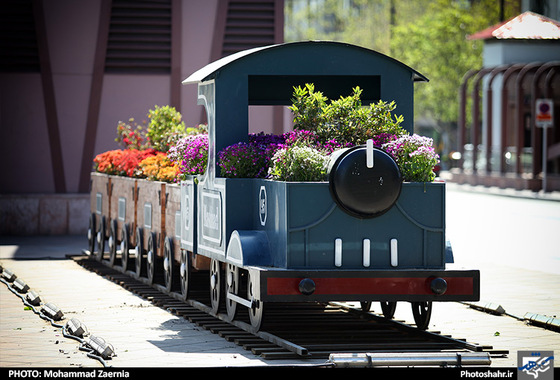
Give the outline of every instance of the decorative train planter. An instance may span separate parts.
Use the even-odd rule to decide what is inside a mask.
[[[369,103],[384,99],[394,99],[410,133],[412,129],[413,82],[426,78],[401,63],[371,50],[334,42],[307,42],[268,46],[238,53],[208,65],[192,75],[184,83],[197,83],[199,103],[207,110],[209,144],[207,169],[203,175],[191,176],[176,184],[93,174],[91,191],[90,252],[105,261],[104,246],[108,242],[109,264],[119,265],[151,283],[161,283],[169,291],[179,289],[184,299],[190,299],[191,271],[208,271],[208,287],[212,313],[225,313],[230,321],[239,318],[238,307],[246,307],[253,330],[261,329],[267,304],[277,302],[358,301],[368,310],[372,301],[381,302],[386,316],[391,318],[397,301],[411,302],[418,328],[427,328],[433,301],[474,301],[479,299],[480,279],[478,270],[446,270],[446,263],[451,261],[445,234],[445,184],[441,182],[404,182],[399,167],[391,155],[370,143],[336,151],[330,158],[327,180],[316,182],[290,182],[258,178],[223,178],[218,175],[217,152],[248,137],[248,105],[253,104],[288,105],[294,87],[310,83],[326,89],[331,99],[349,93],[357,86],[364,89],[364,97]]]

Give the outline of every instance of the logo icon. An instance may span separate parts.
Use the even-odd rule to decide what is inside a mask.
[[[523,380],[529,379],[533,380],[537,379],[542,380],[553,380],[554,376],[554,358],[553,351],[518,351],[518,379]]]
[[[259,196],[259,212],[260,222],[262,226],[266,226],[267,212],[267,199],[266,188],[263,186],[260,187]]]

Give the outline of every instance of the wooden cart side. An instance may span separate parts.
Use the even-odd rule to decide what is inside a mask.
[[[181,256],[181,235],[180,237],[181,229],[181,190],[179,185],[175,184],[165,184],[165,200],[164,204],[165,208],[165,237],[172,239],[174,258],[176,262],[180,262]]]
[[[96,230],[100,229],[99,228],[102,217],[109,221],[111,216],[110,209],[111,211],[112,176],[103,173],[91,172],[90,208],[91,213],[96,215]]]
[[[142,229],[143,246],[147,247],[150,234],[154,233],[156,245],[155,249],[157,256],[163,256],[163,248],[165,224],[164,216],[165,214],[164,204],[165,198],[165,183],[161,182],[138,179],[137,182],[137,227]]]
[[[137,212],[137,179],[125,177],[113,177],[112,182],[112,195],[111,210],[110,214],[117,224],[117,239],[119,242],[123,238],[122,233],[123,224],[128,224],[129,231],[135,231],[137,220],[136,222]]]

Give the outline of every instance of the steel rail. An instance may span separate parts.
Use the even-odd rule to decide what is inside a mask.
[[[492,352],[492,347],[482,346],[432,332],[418,329],[407,324],[362,311],[347,304],[339,303],[295,304],[286,305],[273,303],[269,305],[266,323],[261,331],[255,331],[250,324],[243,321],[247,313],[242,309],[239,320],[229,321],[226,312],[213,313],[209,300],[209,292],[194,286],[191,295],[191,299],[184,300],[181,294],[174,291],[169,291],[162,285],[149,283],[147,278],[137,278],[133,271],[125,271],[117,265],[111,266],[108,260],[98,261],[88,255],[74,257],[75,261],[84,268],[102,275],[132,292],[167,310],[219,335],[228,341],[232,341],[255,354],[267,359],[311,358],[315,359],[326,358],[335,353],[408,352],[413,355],[419,352],[440,352],[444,351],[471,352]],[[193,283],[202,287],[207,286],[207,276],[203,275],[199,278],[193,277]]]

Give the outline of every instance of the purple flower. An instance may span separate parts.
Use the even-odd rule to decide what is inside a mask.
[[[218,153],[218,165],[221,169],[221,176],[228,178],[264,178],[267,174],[271,159],[274,153],[281,145],[282,138],[277,138],[272,135],[259,135],[249,135],[249,142],[241,142],[227,147]]]
[[[192,175],[203,174],[206,169],[208,158],[208,134],[198,134],[196,135],[189,135],[180,139],[176,144],[169,149],[168,154],[169,159],[178,165],[181,175],[182,180],[188,175]]]
[[[435,151],[433,147],[433,139],[415,134],[413,135],[404,135],[383,144],[382,148],[394,158],[397,163],[405,181],[416,182],[430,182],[434,180],[435,176],[433,169],[439,162],[439,156]]]

